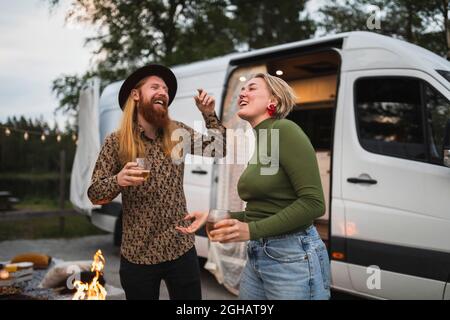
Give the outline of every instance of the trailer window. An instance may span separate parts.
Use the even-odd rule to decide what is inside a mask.
[[[424,138],[421,94],[421,84],[419,79],[409,78],[393,78],[376,77],[372,78],[363,78],[356,81],[355,85],[356,113],[360,143],[367,150],[371,152],[408,159],[422,161],[427,160],[427,155]]]

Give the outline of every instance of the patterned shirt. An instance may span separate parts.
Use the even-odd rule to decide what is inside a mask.
[[[176,259],[193,247],[195,235],[183,235],[174,228],[178,226],[186,226],[191,222],[182,220],[187,212],[186,203],[183,186],[184,164],[184,158],[179,161],[174,161],[164,154],[162,135],[159,131],[155,139],[150,139],[144,134],[143,129],[139,128],[145,147],[146,157],[150,162],[150,176],[142,185],[122,187],[118,185],[117,176],[125,164],[120,162],[118,153],[119,147],[118,133],[114,132],[107,136],[102,147],[93,172],[91,184],[87,192],[89,198],[93,204],[106,204],[122,193],[123,227],[121,254],[129,261],[136,264],[155,264]],[[202,114],[207,128],[216,130],[208,130],[208,136],[199,133],[183,123],[175,121],[175,124],[186,134],[182,135],[183,142],[190,141],[186,151],[191,154],[210,149],[213,145],[222,146],[222,150],[218,147],[210,156],[221,157],[225,156],[225,139],[226,131],[215,114]]]

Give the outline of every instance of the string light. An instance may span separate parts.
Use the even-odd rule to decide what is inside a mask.
[[[42,142],[46,142],[49,135],[50,136],[56,135],[56,139],[58,143],[62,141],[62,138],[63,134],[59,133],[49,133],[48,130],[47,130],[43,132],[31,131],[23,129],[17,128],[10,128],[0,124],[0,129],[4,129],[5,136],[8,137],[12,136],[12,133],[15,132],[23,134],[23,138],[25,141],[29,141],[31,137],[31,135],[38,136]],[[77,144],[78,140],[78,136],[74,133],[71,134],[71,135],[73,142]]]

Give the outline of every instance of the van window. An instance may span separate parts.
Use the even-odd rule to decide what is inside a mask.
[[[427,128],[430,137],[429,142],[430,158],[431,162],[443,165],[443,144],[445,127],[447,122],[450,117],[450,101],[446,99],[443,95],[438,92],[428,84],[425,84],[426,105],[427,117]]]
[[[450,82],[450,71],[442,70],[436,70],[438,73],[448,81]]]
[[[371,152],[386,155],[418,161],[424,161],[436,164],[443,165],[443,143],[445,126],[450,116],[450,101],[425,81],[417,78],[407,77],[372,77],[358,79],[355,84],[355,96],[356,116],[359,139],[362,147]]]
[[[363,148],[371,152],[408,159],[423,161],[427,158],[422,125],[422,119],[420,85],[420,80],[411,78],[392,78],[376,77],[358,79],[355,84],[356,112],[360,142]]]

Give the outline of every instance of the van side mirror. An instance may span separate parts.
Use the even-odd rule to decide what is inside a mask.
[[[443,162],[445,166],[450,167],[450,118],[447,122],[444,133],[443,148]]]

